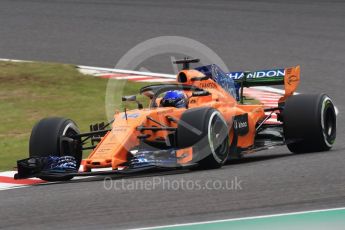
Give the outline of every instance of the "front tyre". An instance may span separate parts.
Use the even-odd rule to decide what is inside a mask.
[[[336,114],[334,105],[330,97],[325,94],[313,95],[304,95],[302,94],[293,96],[287,99],[283,112],[284,130],[285,137],[288,149],[294,153],[302,153],[326,151],[330,150],[332,148],[336,138]]]
[[[218,110],[206,107],[187,110],[182,115],[178,125],[177,136],[177,142],[179,148],[193,147],[193,161],[199,164],[199,169],[212,169],[219,168],[227,161],[229,154],[229,130],[225,120]]]
[[[80,133],[80,132],[77,126],[72,120],[64,118],[54,117],[49,118],[45,118],[41,120],[33,127],[30,138],[29,147],[29,153],[30,157],[65,156],[73,156],[76,160],[78,169],[80,165],[82,156],[82,150],[78,144],[68,144],[63,141],[63,137],[66,138],[73,138],[73,136]],[[45,176],[39,178],[48,181],[54,181],[69,180],[73,178],[73,176],[66,176],[56,177]],[[77,143],[77,139],[73,141]]]

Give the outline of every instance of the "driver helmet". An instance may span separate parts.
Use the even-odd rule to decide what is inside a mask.
[[[184,92],[183,91],[175,90],[170,90],[172,91],[167,91],[160,103],[160,106],[163,107],[171,107],[182,108],[186,108],[188,104],[188,99]]]

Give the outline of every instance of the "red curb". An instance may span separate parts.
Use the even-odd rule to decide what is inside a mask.
[[[43,183],[45,181],[40,180],[26,179],[24,179],[16,180],[10,177],[0,176],[0,183],[19,184],[17,185],[30,185]]]

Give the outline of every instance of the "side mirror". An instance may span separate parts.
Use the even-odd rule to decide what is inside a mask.
[[[138,101],[136,99],[136,95],[131,95],[127,96],[122,96],[122,101]]]
[[[137,102],[136,95],[130,95],[128,96],[122,96],[122,100],[123,102],[125,101],[136,102],[138,106],[138,109],[143,109],[143,105],[138,101]]]

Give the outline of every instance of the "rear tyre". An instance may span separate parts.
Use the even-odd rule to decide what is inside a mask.
[[[29,147],[29,153],[30,157],[36,157],[59,156],[72,156],[76,158],[77,164],[77,168],[79,168],[81,161],[82,155],[82,151],[79,145],[72,145],[72,146],[62,142],[62,136],[68,137],[72,138],[75,134],[79,134],[80,132],[76,124],[72,120],[64,118],[53,117],[51,118],[46,118],[41,120],[33,127],[30,138]],[[45,176],[39,178],[47,181],[54,181],[69,180],[73,178],[73,176],[66,176],[56,177]]]
[[[330,97],[325,94],[313,95],[302,95],[293,96],[287,99],[283,113],[284,129],[284,133],[288,149],[294,153],[303,153],[325,151],[330,150],[332,147],[336,138],[336,114],[334,105]]]
[[[193,162],[198,163],[198,169],[211,169],[220,168],[227,160],[229,153],[229,130],[226,122],[220,113],[220,112],[212,108],[205,107],[201,108],[190,109],[183,113],[179,122],[177,132],[177,143],[179,148],[193,147]]]

